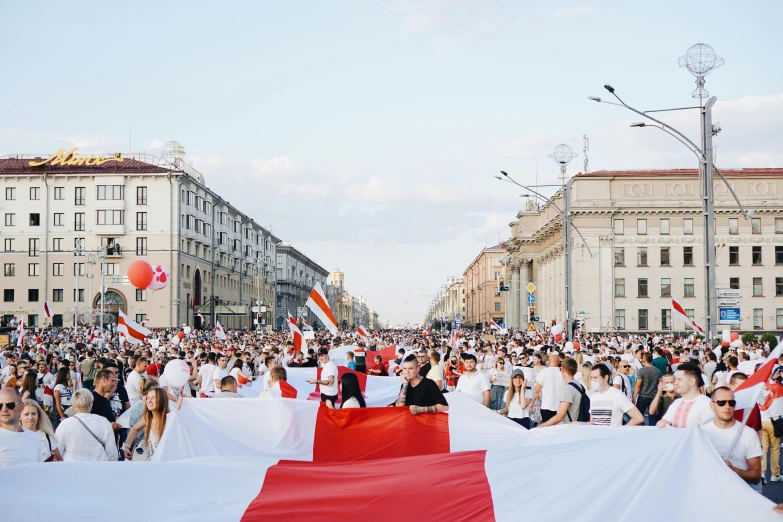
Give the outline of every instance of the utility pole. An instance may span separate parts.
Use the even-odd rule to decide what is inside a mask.
[[[79,277],[81,270],[80,258],[83,251],[82,238],[78,238],[74,253],[77,260],[76,263],[76,278],[75,285],[74,308],[74,316],[73,321],[74,333],[77,329],[78,325],[78,313],[79,305],[78,307],[79,297]]]
[[[716,288],[716,262],[714,218],[713,175],[713,158],[712,141],[713,135],[712,108],[716,101],[716,97],[710,97],[701,109],[702,145],[703,149],[701,173],[702,177],[702,190],[705,245],[705,278],[707,311],[706,309],[708,339],[717,334],[719,320],[717,311]]]
[[[573,311],[572,288],[572,253],[571,220],[571,209],[570,192],[571,180],[566,179],[566,165],[562,165],[561,168],[565,181],[564,198],[565,196],[565,261],[566,281],[565,288],[566,310],[566,325],[567,339],[572,340],[572,335]]]

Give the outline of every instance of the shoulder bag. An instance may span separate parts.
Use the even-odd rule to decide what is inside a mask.
[[[103,449],[105,453],[106,451],[104,442],[100,440],[100,438],[96,436],[84,422],[75,415],[71,418],[78,420],[81,424]],[[106,453],[109,458],[109,460],[112,460],[109,454],[107,453]]]

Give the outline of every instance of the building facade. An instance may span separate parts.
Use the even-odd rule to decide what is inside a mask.
[[[505,323],[505,306],[506,292],[499,292],[499,278],[505,274],[504,260],[508,254],[500,244],[489,248],[484,248],[468,266],[463,275],[465,294],[465,317],[464,326],[469,327],[476,327],[480,324],[482,328],[487,328],[490,318],[499,324]]]
[[[326,293],[327,281],[329,272],[287,242],[277,246],[276,262],[277,299],[276,304],[276,327],[279,331],[287,321],[289,312],[295,317],[302,316],[313,326],[316,327],[318,323],[316,316],[306,306],[306,302],[313,287],[317,281]]]
[[[586,331],[613,330],[633,332],[687,331],[684,322],[671,319],[671,300],[674,296],[697,323],[705,325],[705,260],[702,211],[697,170],[662,170],[658,171],[603,171],[575,175],[571,192],[572,221],[585,238],[573,233],[573,306],[576,319],[583,319]],[[718,289],[735,289],[741,296],[723,301],[724,306],[740,309],[741,324],[718,327],[745,331],[783,331],[783,169],[743,169],[722,171],[746,208],[755,211],[750,219],[744,219],[728,189],[718,177],[714,184],[715,216],[716,272]],[[526,283],[535,283],[535,315],[548,324],[565,321],[565,264],[560,213],[551,203],[521,210],[511,224],[511,238],[505,245],[509,255],[509,321],[512,326],[525,326],[529,320]],[[559,209],[564,208],[562,189],[550,199]]]
[[[48,300],[54,314],[49,324],[68,327],[76,322],[100,322],[102,308],[104,322],[115,322],[119,309],[138,321],[148,317],[150,327],[200,326],[199,312],[210,326],[218,318],[227,329],[251,325],[250,307],[258,302],[269,307],[275,302],[274,268],[271,262],[280,240],[207,188],[202,175],[180,162],[165,162],[143,155],[79,156],[77,151],[61,151],[50,157],[11,157],[0,160],[0,196],[3,218],[2,236],[3,296],[1,315],[21,317],[31,326],[43,324],[42,305]],[[158,291],[134,289],[126,278],[128,265],[138,259],[164,267],[169,273],[169,285]],[[106,293],[101,295],[102,280]],[[264,322],[271,323],[270,313]]]
[[[430,307],[428,316],[425,320],[425,324],[431,324],[432,320],[436,318],[450,325],[453,324],[456,328],[456,323],[470,325],[470,323],[465,323],[466,300],[465,281],[463,278],[451,278],[442,288],[434,300]]]

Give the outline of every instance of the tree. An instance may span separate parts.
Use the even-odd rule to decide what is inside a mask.
[[[769,343],[770,349],[774,349],[778,343],[778,339],[774,334],[767,332],[762,335],[760,340],[762,344]]]
[[[440,320],[436,318],[432,320],[430,327],[431,330],[435,330],[440,331],[441,329],[441,324]]]
[[[743,343],[743,344],[748,345],[757,340],[757,338],[755,334],[751,332],[746,332],[746,333],[742,335],[741,339]]]

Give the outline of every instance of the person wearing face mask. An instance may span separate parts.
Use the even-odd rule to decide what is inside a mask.
[[[591,386],[599,390],[590,397],[590,423],[597,426],[623,426],[623,414],[627,414],[630,418],[626,425],[630,426],[641,425],[644,421],[643,415],[623,392],[612,386],[609,382],[611,371],[604,365],[598,364],[591,370]]]

